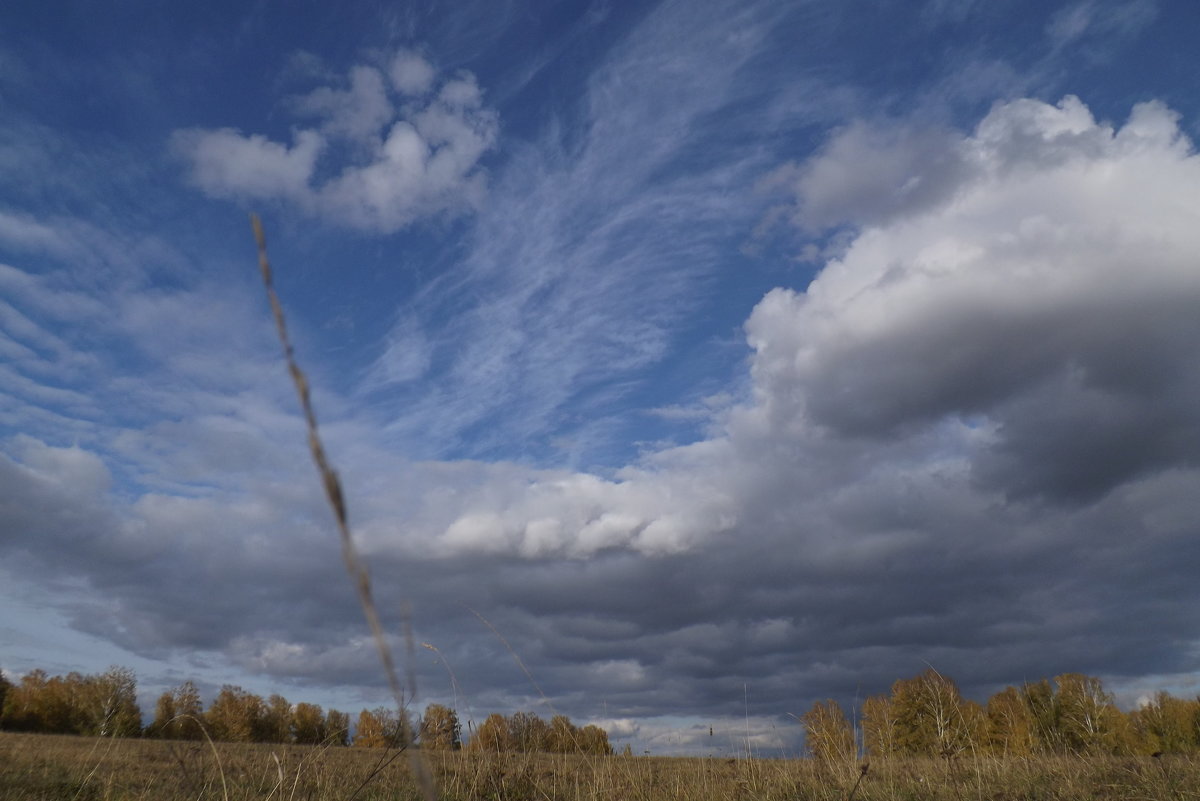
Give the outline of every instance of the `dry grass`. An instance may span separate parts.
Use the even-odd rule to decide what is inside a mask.
[[[343,801],[350,799],[419,799],[423,795],[405,759],[391,759],[397,753],[365,749],[217,743],[222,770],[206,743],[101,739],[39,735],[0,734],[0,799],[11,801],[199,801],[203,799]],[[811,760],[608,757],[433,752],[426,755],[442,798],[454,800],[569,801],[624,799],[631,801],[778,801],[802,799],[845,801],[860,774],[856,764],[824,765]],[[1200,760],[1186,757],[987,759],[946,762],[939,760],[897,760],[874,763],[854,797],[856,801],[1073,801],[1092,798],[1116,801],[1200,801]]]

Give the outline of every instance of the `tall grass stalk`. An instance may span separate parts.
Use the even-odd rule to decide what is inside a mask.
[[[374,601],[368,570],[358,554],[350,528],[344,492],[339,477],[329,461],[321,437],[311,397],[309,382],[296,361],[281,303],[274,287],[272,269],[267,253],[264,229],[258,214],[251,214],[251,222],[256,242],[260,271],[289,373],[295,386],[306,424],[309,448],[323,485],[340,537],[345,567],[356,589],[360,603],[376,644],[381,663],[397,708],[400,728],[400,749],[409,751],[411,768],[427,801],[434,801],[437,796],[430,773],[418,751],[412,748],[415,735],[407,713],[404,689]],[[411,666],[412,637],[406,613],[405,624]],[[410,672],[410,697],[414,695],[413,678]]]

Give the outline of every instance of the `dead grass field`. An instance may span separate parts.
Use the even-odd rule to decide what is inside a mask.
[[[198,801],[202,799],[344,801],[351,799],[419,799],[421,795],[398,752],[368,749],[226,744],[183,742],[129,739],[105,739],[0,733],[0,799],[7,801]],[[661,801],[848,799],[860,772],[857,765],[829,766],[806,760],[484,754],[455,752],[428,754],[440,799],[564,801],[600,800]],[[967,801],[1065,801],[1079,799],[1110,799],[1114,801],[1200,801],[1200,759],[1168,756],[1157,760],[1151,757],[1043,758],[1027,759],[891,760],[873,763],[854,795],[855,801]]]

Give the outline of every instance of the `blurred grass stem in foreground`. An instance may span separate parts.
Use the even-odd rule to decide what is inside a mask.
[[[414,733],[406,711],[405,693],[374,602],[368,571],[358,554],[349,525],[344,493],[337,473],[331,466],[321,439],[307,378],[296,361],[281,303],[274,287],[272,270],[267,253],[265,236],[261,220],[257,214],[251,214],[250,218],[257,246],[259,267],[288,370],[296,389],[306,425],[310,451],[321,478],[339,532],[346,569],[357,591],[359,600],[374,639],[398,713],[400,724],[400,748],[409,750],[412,773],[417,778],[426,799],[437,798],[431,776],[417,750],[412,748]],[[412,677],[410,673],[409,698],[415,695]]]

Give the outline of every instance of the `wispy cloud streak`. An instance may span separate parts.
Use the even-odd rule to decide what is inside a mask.
[[[392,431],[443,454],[488,455],[513,446],[534,458],[553,458],[552,439],[580,435],[586,424],[616,413],[616,401],[639,386],[646,370],[662,360],[692,314],[703,313],[730,239],[749,229],[759,204],[750,189],[771,161],[757,139],[754,119],[727,111],[752,90],[741,73],[769,30],[767,15],[752,7],[725,18],[717,6],[666,4],[596,68],[576,109],[537,141],[516,148],[477,219],[463,264],[412,304],[401,306],[390,343],[363,385],[386,400]]]

